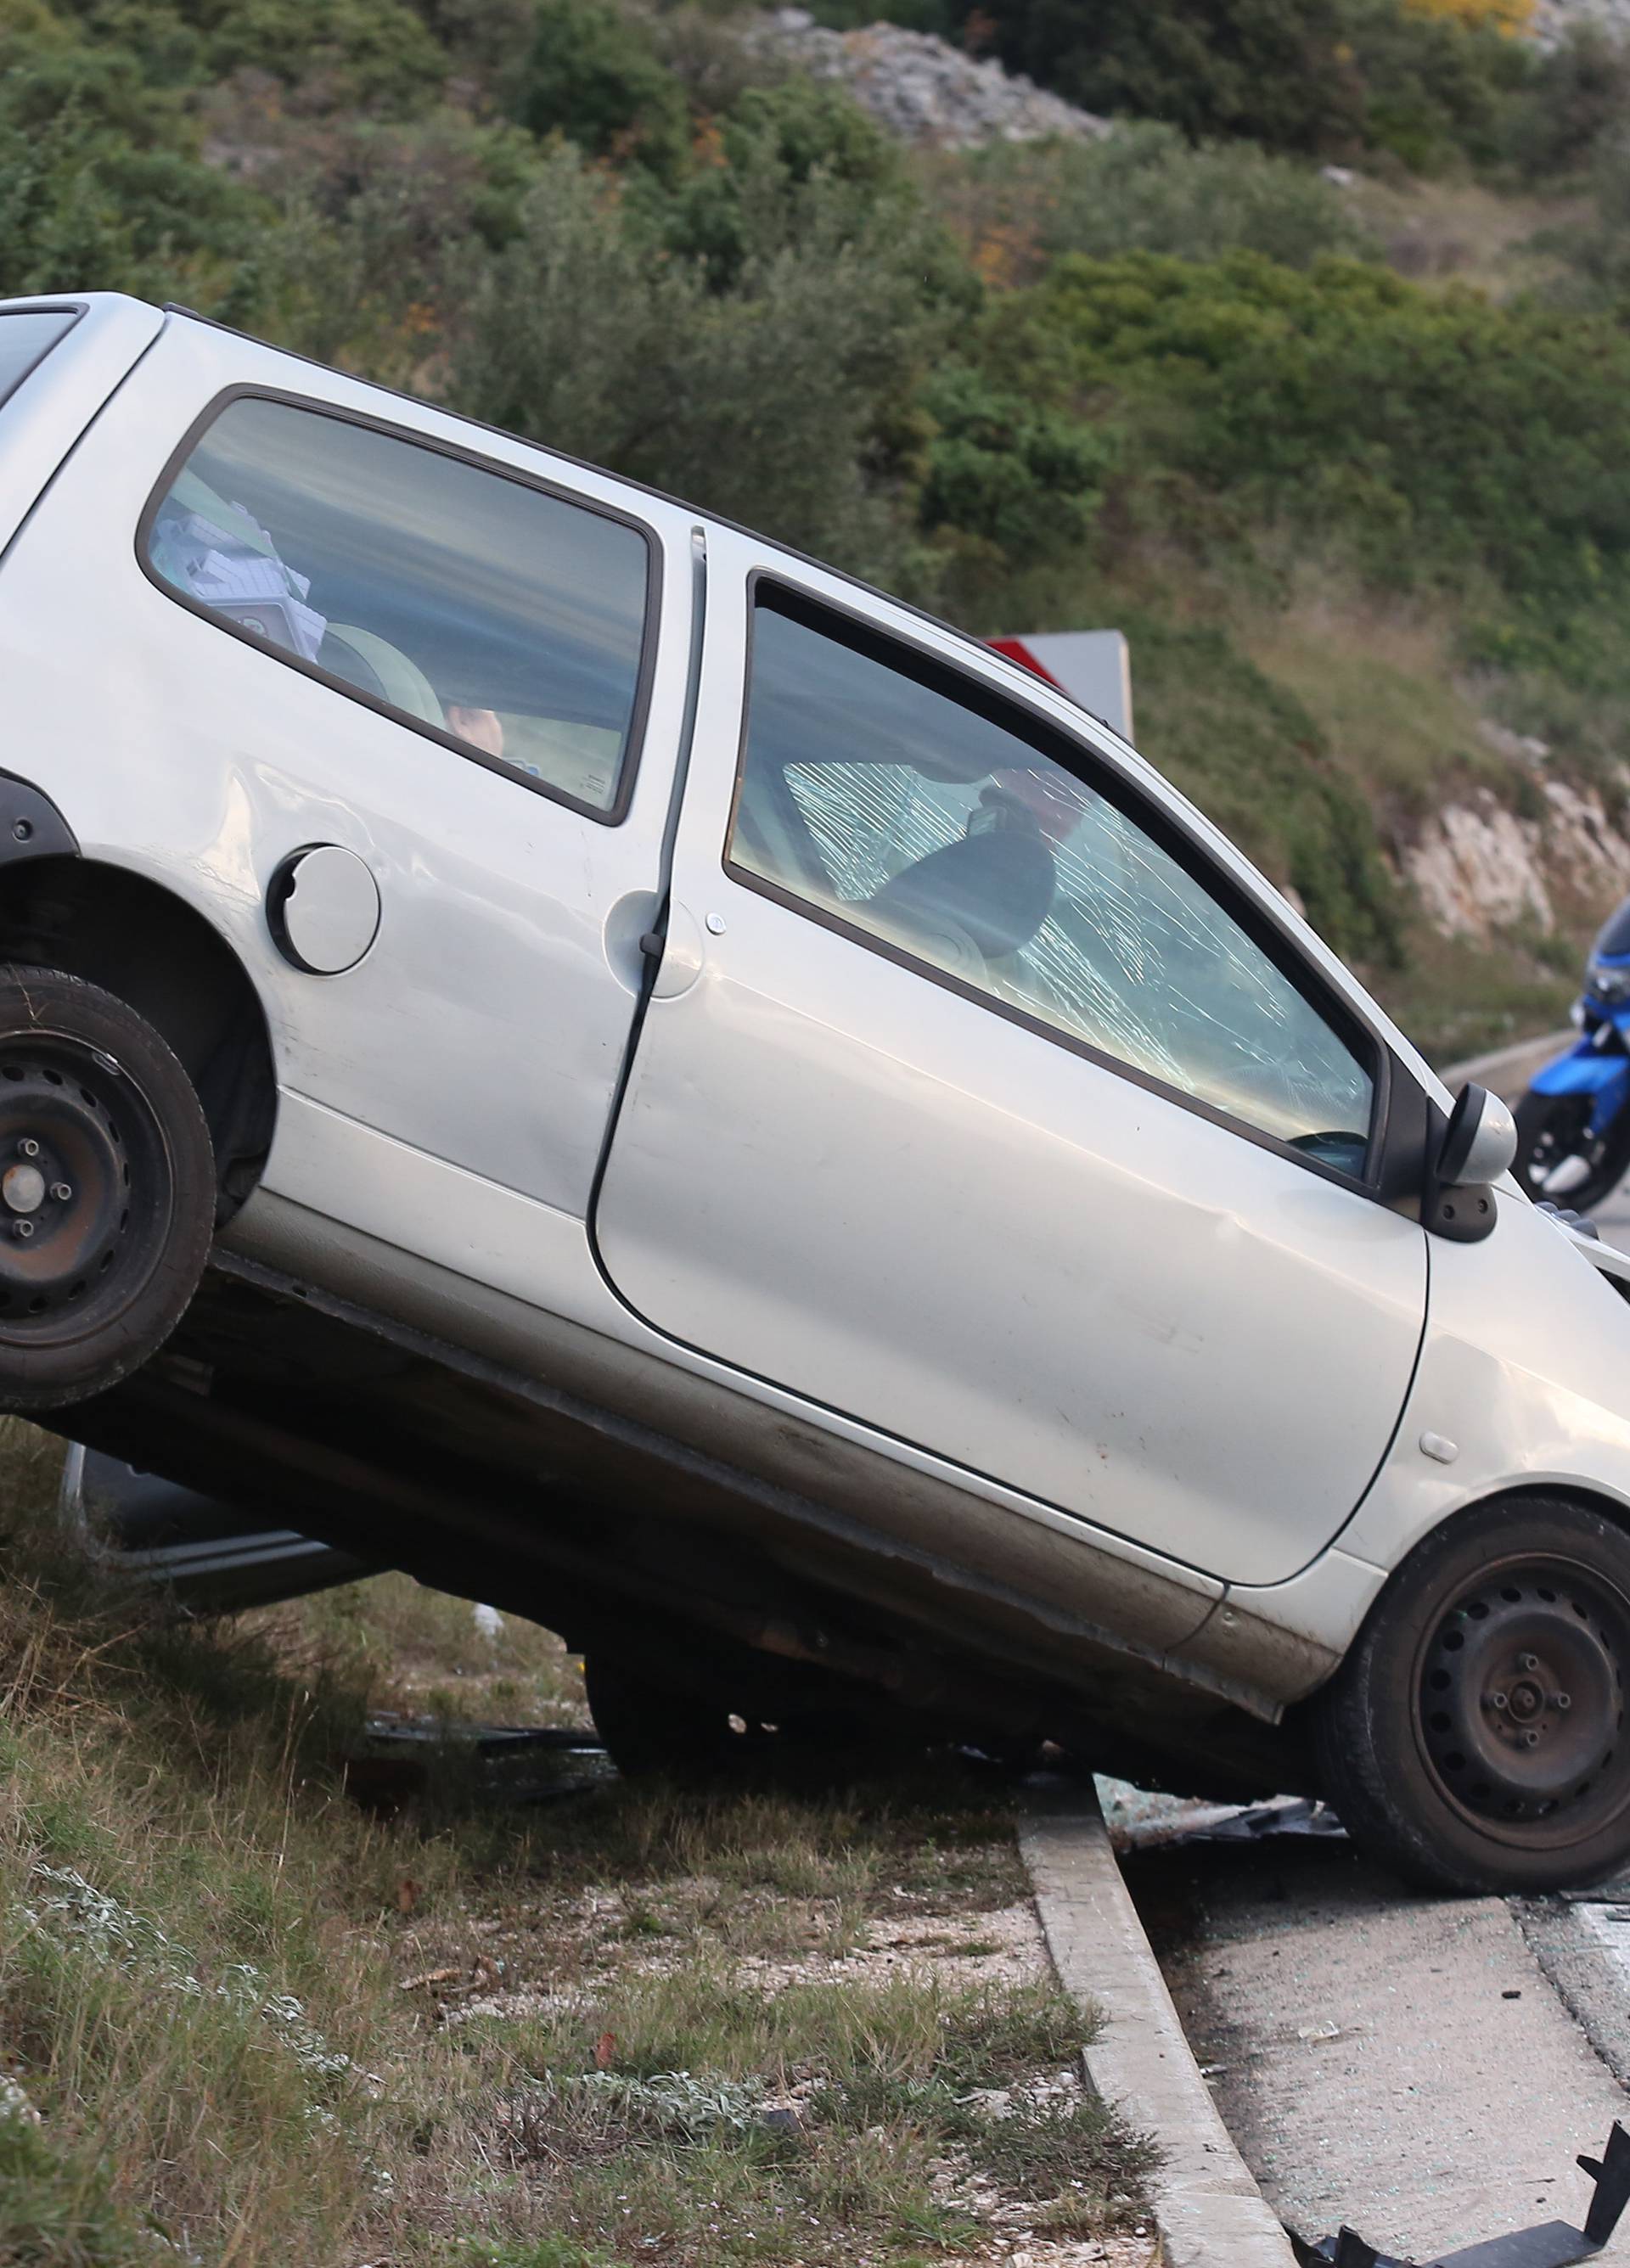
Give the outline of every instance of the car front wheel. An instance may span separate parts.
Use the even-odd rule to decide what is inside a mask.
[[[1630,1671],[1630,1535],[1607,1514],[1564,1498],[1531,1496],[1479,1507],[1427,1538],[1395,1573],[1339,1673],[1315,1704],[1315,1734],[1324,1791],[1359,1843],[1418,1884],[1450,1892],[1538,1893],[1596,1883],[1630,1860],[1630,1740],[1626,1740],[1625,1681]]]
[[[59,970],[0,967],[0,1409],[40,1410],[71,1403],[107,1389],[156,1351],[175,1327],[196,1287],[210,1249],[216,1184],[210,1133],[193,1086],[166,1041],[140,1016],[109,992]]]

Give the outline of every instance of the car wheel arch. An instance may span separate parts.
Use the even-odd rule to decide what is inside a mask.
[[[105,987],[144,1017],[170,1045],[199,1094],[216,1153],[218,1226],[231,1218],[253,1190],[271,1141],[278,1088],[269,1023],[257,988],[232,945],[197,907],[163,884],[129,867],[54,847],[38,851],[0,839],[0,961],[48,965]]]

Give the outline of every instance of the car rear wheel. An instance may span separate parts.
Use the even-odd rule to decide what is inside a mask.
[[[210,1248],[216,1193],[209,1128],[188,1077],[164,1039],[113,994],[58,970],[0,968],[0,1409],[41,1410],[69,1404],[107,1389],[154,1353],[176,1326],[198,1283]]]
[[[1428,1538],[1394,1575],[1339,1674],[1316,1704],[1315,1732],[1324,1791],[1357,1841],[1417,1883],[1450,1892],[1537,1893],[1595,1883],[1630,1859],[1630,1741],[1626,1735],[1626,1676],[1630,1674],[1630,1535],[1605,1514],[1564,1499],[1530,1497],[1482,1507]]]

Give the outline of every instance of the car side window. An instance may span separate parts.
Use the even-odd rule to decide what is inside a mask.
[[[465,754],[602,817],[616,815],[624,799],[645,642],[651,553],[645,534],[622,520],[396,434],[281,401],[243,395],[221,409],[147,513],[143,537],[148,565],[162,581],[217,620],[411,723],[452,739]]]
[[[897,666],[881,645],[763,585],[756,601],[746,740],[727,856],[732,867],[1064,1035],[1344,1171],[1362,1174],[1373,1108],[1373,1080],[1352,1047],[1208,889],[1131,815],[1040,748],[1043,733],[994,697],[944,690],[901,649]]]

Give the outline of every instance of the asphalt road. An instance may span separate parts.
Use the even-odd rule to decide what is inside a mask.
[[[1605,1241],[1622,1249],[1630,1251],[1630,1182],[1626,1182],[1612,1198],[1597,1207],[1592,1215]]]

